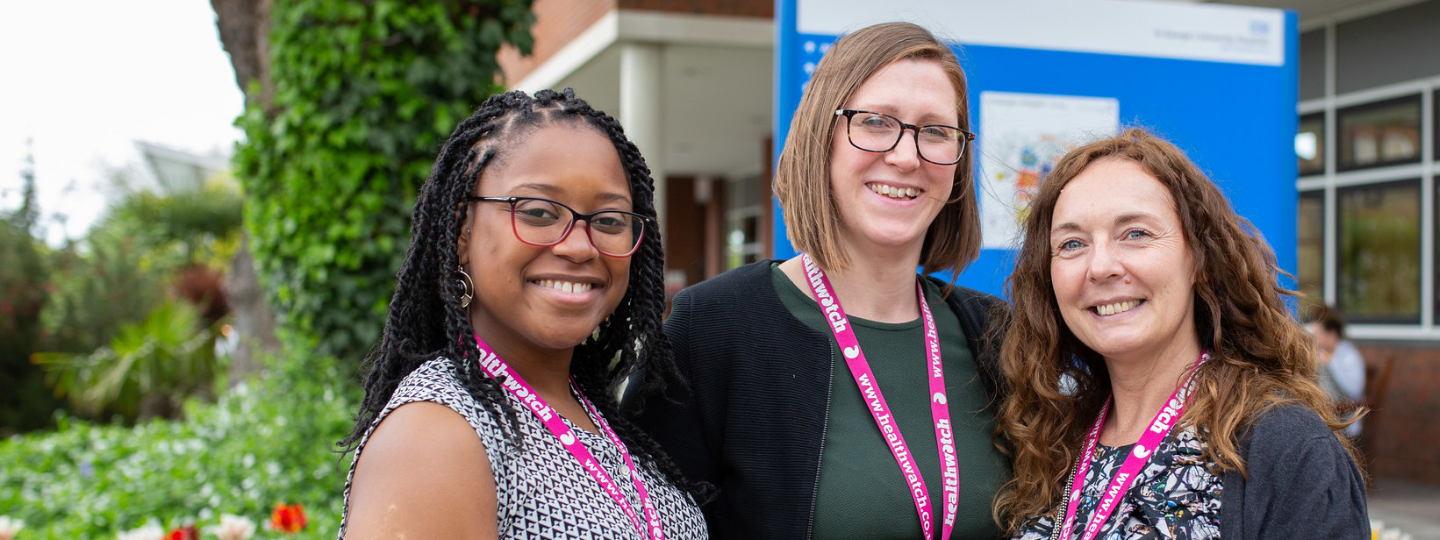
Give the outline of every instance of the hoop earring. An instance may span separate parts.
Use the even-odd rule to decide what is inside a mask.
[[[471,277],[465,271],[463,266],[457,266],[457,270],[460,276],[458,280],[462,287],[462,293],[460,299],[461,307],[467,309],[473,297],[474,286]]]

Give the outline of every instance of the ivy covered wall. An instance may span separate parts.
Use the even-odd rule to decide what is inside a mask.
[[[426,178],[436,153],[451,130],[490,94],[501,90],[496,53],[504,43],[530,53],[531,0],[467,0],[407,1],[297,0],[273,3],[268,44],[270,83],[264,90],[270,100],[253,99],[238,123],[248,138],[237,151],[236,166],[246,194],[244,217],[266,298],[278,316],[287,345],[314,348],[314,354],[358,360],[379,337],[397,270],[408,245],[410,216],[418,186]],[[257,96],[264,81],[254,81],[246,93]]]

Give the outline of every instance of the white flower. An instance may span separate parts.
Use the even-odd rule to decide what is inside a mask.
[[[18,532],[24,528],[24,521],[7,516],[0,516],[0,540],[10,540],[15,537]]]
[[[125,531],[118,534],[118,540],[164,540],[165,532],[158,523],[152,521],[141,527],[129,531]]]
[[[256,529],[256,524],[249,519],[243,517],[227,514],[222,514],[220,520],[220,524],[212,527],[207,527],[206,532],[216,536],[221,540],[247,540],[252,536]]]

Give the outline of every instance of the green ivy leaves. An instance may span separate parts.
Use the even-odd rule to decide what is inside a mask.
[[[316,354],[358,359],[379,337],[396,272],[408,246],[409,217],[418,186],[425,180],[437,151],[454,126],[490,94],[498,90],[496,52],[507,43],[527,54],[532,46],[530,0],[439,0],[430,2],[317,0],[278,1],[273,8],[270,47],[274,100],[268,108],[253,102],[237,123],[248,135],[236,152],[236,167],[247,194],[244,217],[268,299],[284,326],[317,342]]]

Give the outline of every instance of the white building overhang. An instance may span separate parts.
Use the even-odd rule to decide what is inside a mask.
[[[680,175],[719,177],[757,173],[763,160],[763,141],[771,133],[774,25],[770,19],[625,10],[610,11],[512,87],[529,92],[570,87],[586,101],[620,119],[631,138],[637,142],[658,177]]]

